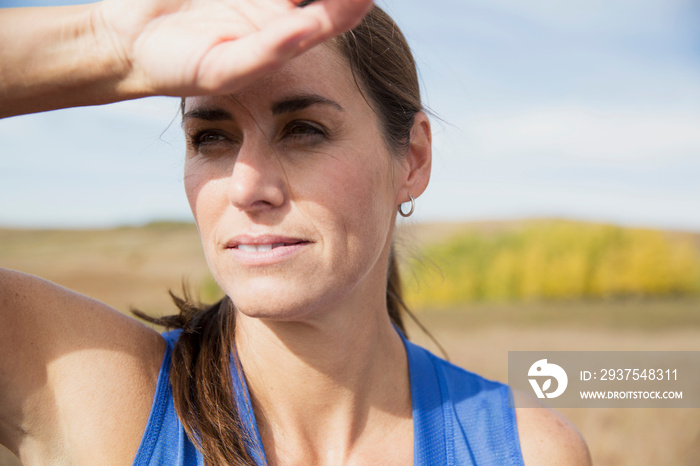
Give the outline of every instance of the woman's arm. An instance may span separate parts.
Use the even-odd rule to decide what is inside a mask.
[[[0,443],[8,447],[27,464],[128,464],[135,455],[149,414],[165,342],[155,331],[101,303],[36,277],[18,272],[0,269]]]
[[[115,53],[97,40],[92,23],[94,6],[89,5],[62,7],[0,9],[0,78],[0,117],[50,110],[64,107],[106,103],[119,99],[120,83],[127,74],[125,65]],[[123,98],[139,97],[122,88]]]
[[[106,0],[95,4],[65,7],[0,9],[0,101],[0,118],[67,107],[102,104],[152,95],[180,96],[229,93],[237,90],[311,47],[354,26],[372,4],[372,0],[323,0],[300,9],[296,5],[300,0],[240,0],[218,1],[168,0]]]

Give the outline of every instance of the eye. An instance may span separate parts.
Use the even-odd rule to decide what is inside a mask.
[[[207,132],[206,132],[197,139],[198,144],[203,144],[220,142],[226,139],[223,135],[217,133]]]
[[[203,130],[188,136],[189,142],[195,147],[199,147],[200,145],[213,144],[225,141],[227,138],[222,134],[218,132],[210,130]]]
[[[187,141],[189,146],[198,153],[202,155],[214,155],[227,152],[234,149],[236,142],[227,134],[221,131],[207,129],[192,133],[187,135]]]
[[[325,128],[318,124],[306,121],[293,121],[285,127],[283,137],[290,137],[296,139],[305,139],[309,138],[314,139],[322,139],[326,137],[326,133]]]

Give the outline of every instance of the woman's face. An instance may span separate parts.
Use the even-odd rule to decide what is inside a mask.
[[[284,68],[231,96],[187,98],[185,105],[184,126],[187,139],[185,174],[186,192],[199,229],[208,263],[217,282],[245,315],[283,320],[303,319],[343,303],[358,304],[384,300],[387,260],[396,206],[408,197],[401,181],[405,176],[405,164],[391,153],[384,142],[377,117],[355,85],[348,62],[333,47],[319,46],[288,63]]]

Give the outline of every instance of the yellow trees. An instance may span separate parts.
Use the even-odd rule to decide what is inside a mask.
[[[689,237],[671,236],[659,231],[565,221],[528,222],[517,230],[498,233],[482,233],[466,231],[446,241],[426,247],[422,259],[410,267],[406,288],[409,302],[417,307],[442,307],[474,301],[493,301],[539,299],[564,299],[630,296],[658,296],[700,294],[700,253]]]

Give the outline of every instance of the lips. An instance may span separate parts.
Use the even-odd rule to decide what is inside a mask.
[[[262,235],[258,236],[240,235],[233,238],[226,243],[225,248],[235,255],[233,256],[246,263],[261,263],[275,262],[293,254],[311,242],[301,238],[273,235]]]
[[[244,235],[240,235],[226,242],[225,247],[233,252],[239,252],[245,254],[260,254],[269,253],[273,251],[277,253],[282,252],[281,250],[296,249],[310,242],[303,239],[285,236],[269,235],[254,236]]]
[[[250,252],[268,252],[272,250],[280,247],[291,246],[298,244],[305,243],[304,241],[298,241],[294,242],[282,242],[259,244],[239,244],[235,247],[241,251]]]
[[[268,248],[264,250],[269,250],[273,248],[309,242],[302,238],[287,236],[265,234],[263,235],[238,235],[228,240],[225,244],[225,248],[236,248],[245,249],[251,247],[257,248],[261,247]]]
[[[267,252],[272,250],[276,248],[285,246],[288,243],[276,243],[272,244],[262,244],[258,245],[250,244],[238,244],[237,249],[248,252]]]

